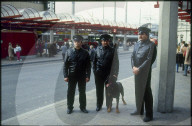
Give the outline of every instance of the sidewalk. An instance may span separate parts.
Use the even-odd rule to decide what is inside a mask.
[[[46,62],[57,61],[61,61],[62,59],[62,53],[61,51],[59,52],[53,57],[44,57],[46,56],[39,57],[35,56],[37,55],[29,56],[21,56],[21,59],[24,59],[21,61],[17,61],[16,59],[18,58],[14,57],[16,58],[12,61],[7,60],[9,59],[1,59],[1,67],[6,66],[18,65],[27,64],[35,63]],[[119,50],[119,55],[125,54],[132,53],[133,48],[132,47],[128,50],[130,51],[124,51],[122,47],[120,47]]]
[[[154,101],[154,120],[150,122],[146,123],[142,120],[143,116],[132,116],[129,114],[135,110],[135,103],[134,78],[133,76],[119,81],[124,85],[125,96],[125,100],[127,103],[127,105],[123,105],[122,101],[119,102],[119,108],[120,112],[118,115],[115,111],[116,99],[113,100],[113,107],[112,112],[108,113],[104,101],[103,109],[98,112],[95,111],[96,105],[96,93],[95,89],[90,91],[86,92],[87,96],[87,109],[89,112],[88,114],[82,113],[79,109],[79,97],[80,96],[76,95],[74,105],[74,111],[71,115],[66,114],[67,103],[66,99],[56,103],[31,111],[3,121],[2,122],[3,125],[191,125],[190,106],[190,85],[190,78],[188,75],[187,77],[182,75],[182,72],[176,73],[175,86],[174,109],[172,113],[161,113],[157,112],[156,106],[158,93],[158,87],[156,79],[158,72],[155,67],[152,74],[152,89]]]

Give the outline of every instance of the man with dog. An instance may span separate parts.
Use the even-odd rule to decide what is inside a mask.
[[[76,86],[78,82],[79,94],[80,110],[85,113],[89,113],[88,112],[86,109],[86,92],[85,94],[86,88],[86,82],[89,82],[90,78],[91,69],[90,58],[88,51],[81,48],[83,39],[83,37],[79,35],[75,35],[74,37],[73,35],[74,44],[74,48],[72,48],[68,49],[65,55],[64,62],[63,71],[64,77],[64,81],[68,82],[67,101],[67,108],[68,106],[67,114],[71,114],[73,111],[73,107],[75,92]]]
[[[135,76],[135,91],[136,105],[136,109],[138,109],[134,112],[130,114],[133,115],[143,115],[144,111],[144,104],[145,106],[145,110],[146,112],[143,121],[146,122],[153,120],[153,98],[151,88],[151,69],[152,65],[156,58],[156,47],[154,43],[149,40],[149,33],[151,30],[145,27],[139,27],[138,30],[139,31],[138,36],[139,41],[134,45],[134,49],[131,57],[131,61],[133,72]]]
[[[107,34],[104,34],[100,36],[101,44],[101,46],[97,47],[93,60],[93,70],[95,77],[96,93],[97,101],[96,106],[96,111],[100,111],[102,107],[103,103],[104,95],[104,90],[105,82],[109,76],[110,75],[117,77],[118,76],[119,68],[119,62],[117,52],[114,48],[109,46],[112,37],[111,36]],[[115,60],[115,62],[112,61]]]

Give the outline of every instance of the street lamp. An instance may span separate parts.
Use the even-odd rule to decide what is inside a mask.
[[[183,40],[183,36],[185,35],[181,34],[180,33],[180,37],[181,43]]]

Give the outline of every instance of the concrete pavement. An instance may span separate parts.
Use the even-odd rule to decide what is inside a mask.
[[[119,81],[124,85],[125,99],[128,105],[123,105],[121,99],[119,106],[120,112],[119,114],[115,113],[116,100],[113,100],[113,107],[112,112],[108,113],[104,101],[103,109],[98,112],[95,111],[96,105],[96,93],[95,89],[90,91],[86,92],[87,96],[87,109],[89,112],[88,114],[82,113],[79,109],[79,95],[75,95],[74,111],[71,115],[66,114],[67,103],[66,99],[56,103],[31,111],[3,121],[2,122],[3,125],[191,125],[191,114],[190,116],[191,109],[191,104],[190,99],[191,101],[190,90],[191,85],[190,82],[190,77],[183,76],[183,71],[176,73],[175,84],[174,108],[173,113],[161,113],[157,112],[157,106],[158,86],[156,82],[156,77],[158,73],[157,69],[155,68],[152,73],[152,89],[154,101],[154,120],[150,122],[146,123],[142,121],[143,116],[132,116],[129,114],[135,110],[135,101],[134,80],[133,76]]]

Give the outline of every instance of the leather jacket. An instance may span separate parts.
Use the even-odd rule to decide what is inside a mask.
[[[134,66],[139,68],[139,71],[151,67],[152,63],[154,62],[155,58],[153,55],[154,55],[154,48],[156,51],[155,47],[156,48],[155,44],[149,40],[147,40],[143,42],[139,41],[134,45],[134,49],[131,57],[131,61],[132,67]]]
[[[93,72],[96,73],[101,74],[99,75],[104,76],[106,77],[110,75],[108,74],[112,74],[117,76],[119,71],[119,62],[118,58],[117,51],[115,51],[115,49],[109,46],[103,47],[104,46],[100,46],[96,49],[95,54],[93,60]]]
[[[81,48],[78,50],[74,48],[69,48],[71,49],[68,49],[65,55],[64,62],[63,70],[64,78],[71,77],[75,77],[79,78],[77,77],[84,78],[90,78],[91,69],[90,58],[88,51],[84,50],[86,49]]]

